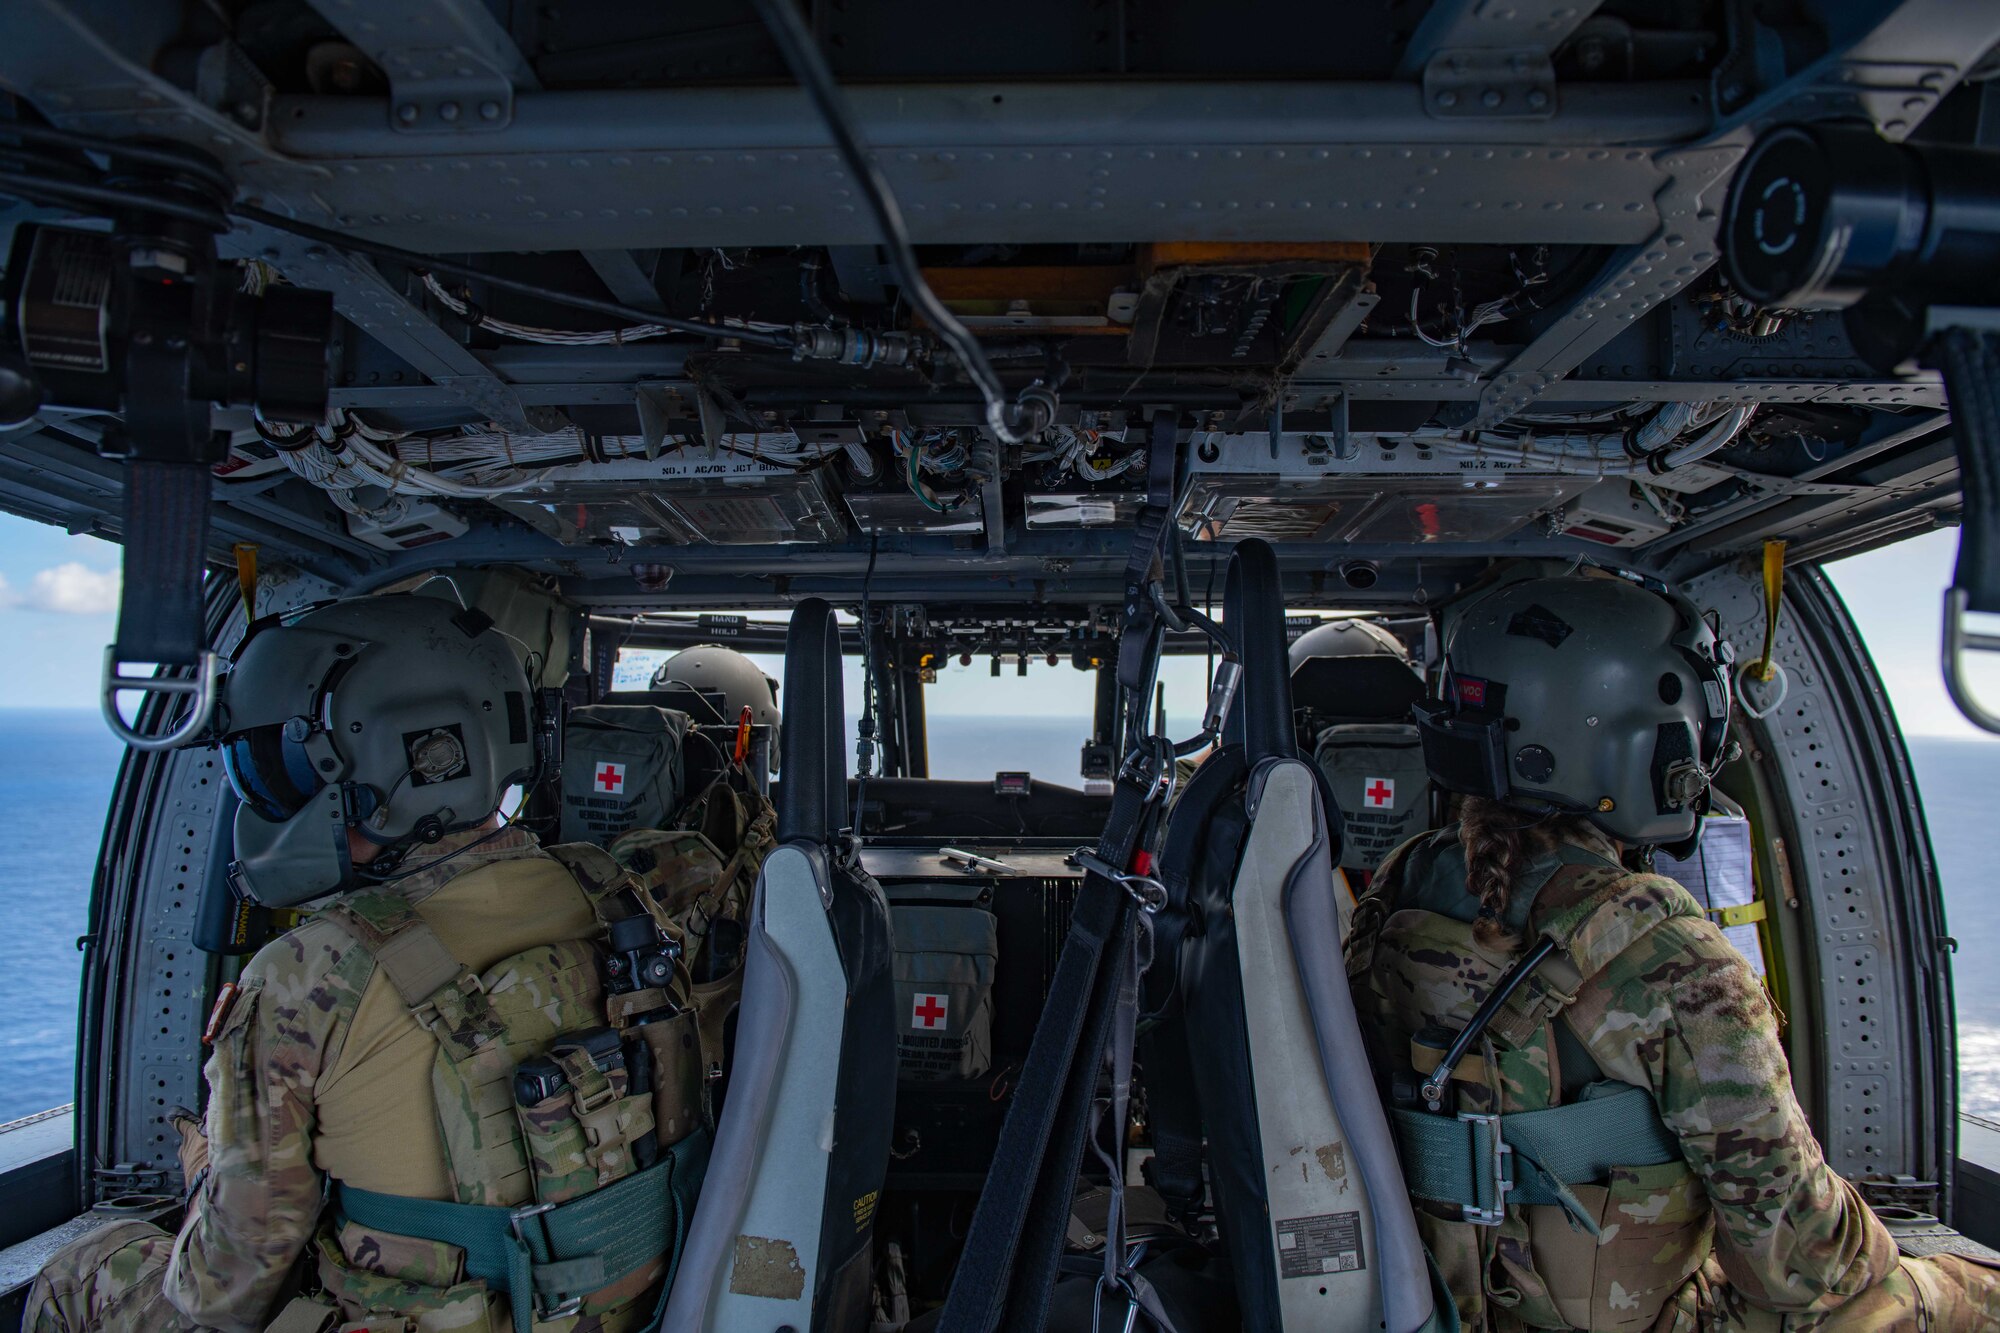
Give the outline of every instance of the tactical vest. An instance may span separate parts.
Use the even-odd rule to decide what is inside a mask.
[[[1593,1050],[1593,1032],[1575,1030],[1564,1014],[1632,941],[1673,914],[1672,882],[1634,873],[1584,847],[1566,845],[1518,880],[1505,924],[1522,943],[1510,953],[1495,952],[1473,936],[1477,903],[1467,892],[1456,828],[1415,838],[1389,854],[1357,910],[1346,958],[1359,1016],[1392,1083],[1392,1120],[1423,1236],[1458,1302],[1465,1328],[1647,1329],[1711,1250],[1712,1220],[1705,1194],[1647,1091],[1604,1078],[1614,1047]],[[1556,947],[1505,1002],[1458,1066],[1435,1109],[1416,1090],[1514,964],[1543,936]],[[1537,899],[1563,904],[1558,911],[1536,912]]]
[[[696,1013],[675,927],[648,889],[600,848],[576,843],[542,849],[568,870],[608,933],[637,916],[657,949],[620,962],[607,941],[570,940],[524,950],[476,974],[456,961],[404,892],[375,891],[344,895],[321,911],[367,952],[419,1024],[438,1042],[432,1077],[440,1139],[456,1199],[447,1203],[339,1187],[319,1248],[321,1285],[340,1308],[345,1328],[398,1333],[411,1329],[569,1330],[583,1320],[608,1333],[638,1327],[653,1318],[655,1294],[666,1282],[706,1159],[708,1131],[701,1117]],[[606,988],[619,967],[656,984]],[[448,861],[432,872],[444,883],[456,874]]]
[[[775,810],[756,792],[741,793],[720,780],[688,804],[677,829],[636,829],[614,840],[609,850],[621,865],[638,876],[684,938],[699,1020],[702,1067],[710,1087],[725,1076],[725,1031],[740,1002],[750,906],[761,865],[775,843]]]

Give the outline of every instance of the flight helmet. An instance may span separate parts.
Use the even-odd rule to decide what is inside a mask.
[[[216,726],[224,769],[241,802],[235,820],[235,879],[248,897],[269,906],[290,906],[359,883],[347,836],[353,828],[387,855],[489,821],[510,785],[531,778],[538,759],[530,688],[517,653],[486,616],[429,596],[392,595],[341,600],[261,623],[245,640],[223,685]]]
[[[771,726],[771,754],[777,755],[780,716],[774,683],[751,659],[734,650],[713,644],[688,647],[661,664],[651,683],[655,691],[679,685],[705,695],[721,695],[724,700],[721,722],[735,725],[745,705],[752,709],[752,724]]]
[[[1401,641],[1388,629],[1365,619],[1335,620],[1306,631],[1289,648],[1289,670],[1294,706],[1319,724],[1341,721],[1406,720],[1410,705],[1422,697],[1423,685]]]
[[[1603,574],[1577,574],[1509,583],[1476,598],[1459,612],[1447,632],[1436,699],[1414,708],[1431,777],[1446,790],[1498,800],[1525,810],[1579,813],[1611,837],[1635,845],[1661,845],[1692,853],[1712,778],[1727,758],[1731,650],[1687,598]]]

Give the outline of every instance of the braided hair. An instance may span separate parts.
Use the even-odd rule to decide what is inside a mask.
[[[1555,814],[1539,817],[1484,797],[1462,796],[1458,808],[1459,838],[1465,853],[1468,889],[1480,902],[1474,929],[1475,939],[1483,945],[1505,950],[1519,943],[1504,925],[1513,886],[1534,860],[1553,851],[1574,829],[1588,826],[1579,815]]]

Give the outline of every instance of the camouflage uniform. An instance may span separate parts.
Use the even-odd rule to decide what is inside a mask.
[[[507,1307],[480,1283],[460,1281],[462,1253],[452,1246],[370,1233],[322,1214],[328,1177],[364,1189],[415,1197],[510,1205],[532,1201],[537,1188],[562,1192],[558,1175],[577,1163],[533,1160],[497,1186],[482,1183],[470,1198],[445,1135],[468,1132],[436,1112],[441,1096],[459,1094],[436,1070],[439,1040],[421,1028],[352,930],[329,914],[342,906],[412,904],[450,950],[494,992],[505,992],[487,970],[503,962],[537,978],[518,1002],[554,1015],[604,1009],[592,940],[600,931],[588,885],[538,847],[532,834],[510,827],[490,836],[468,831],[412,854],[392,889],[331,899],[310,921],[263,948],[245,969],[205,1067],[210,1169],[195,1191],[178,1238],[140,1224],[118,1224],[92,1233],[54,1256],[29,1294],[23,1326],[38,1333],[211,1328],[242,1333],[262,1327],[292,1291],[299,1259],[312,1251],[324,1289],[338,1296],[344,1328],[507,1330]],[[537,1330],[586,1333],[634,1328],[651,1317],[652,1301],[643,1289],[599,1292],[578,1315],[536,1326]],[[616,1103],[628,1124],[644,1112],[631,1097]],[[618,1166],[593,1163],[600,1180]]]
[[[1509,1003],[1520,1023],[1502,1014],[1454,1080],[1460,1111],[1511,1113],[1562,1104],[1583,1077],[1630,1084],[1650,1092],[1684,1162],[1614,1170],[1605,1185],[1573,1187],[1602,1229],[1595,1242],[1553,1206],[1510,1206],[1501,1226],[1465,1224],[1452,1206],[1419,1201],[1419,1224],[1470,1329],[1613,1327],[1656,1330],[1856,1330],[2000,1328],[2000,1274],[1961,1257],[1899,1258],[1894,1241],[1851,1184],[1830,1170],[1794,1093],[1772,1010],[1759,980],[1682,887],[1666,877],[1628,873],[1603,835],[1582,830],[1516,880],[1509,925],[1524,943],[1508,954],[1471,942],[1477,903],[1466,891],[1464,855],[1455,828],[1422,836],[1393,852],[1357,909],[1347,957],[1359,1014],[1383,1062],[1411,1063],[1412,1037],[1429,1024],[1456,1032],[1505,969],[1538,935],[1554,936],[1575,971],[1553,982],[1541,971]]]

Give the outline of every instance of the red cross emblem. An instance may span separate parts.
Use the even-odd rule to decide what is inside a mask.
[[[1393,779],[1370,778],[1364,788],[1364,798],[1366,805],[1372,808],[1385,808],[1392,807],[1394,803],[1395,785]]]
[[[600,766],[595,775],[595,785],[598,790],[611,794],[622,793],[625,781],[625,765],[607,762]]]
[[[911,1027],[930,1029],[943,1024],[948,1011],[948,997],[944,995],[920,993],[914,996]]]

